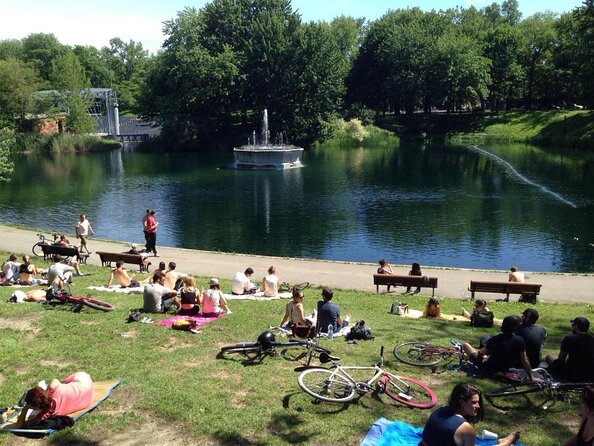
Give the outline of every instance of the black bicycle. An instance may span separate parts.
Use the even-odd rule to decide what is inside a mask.
[[[545,410],[553,407],[558,400],[568,404],[576,403],[580,401],[582,392],[585,387],[589,385],[594,385],[594,382],[562,382],[556,381],[545,371],[537,368],[544,377],[541,381],[532,381],[513,383],[488,391],[485,395],[487,400],[495,407],[505,410],[509,410],[528,406],[541,407]]]
[[[32,246],[32,252],[35,256],[40,257],[44,255],[43,253],[42,246],[47,246],[51,244],[47,241],[47,237],[42,233],[38,233],[37,235],[39,239],[39,241]],[[53,234],[54,244],[58,238],[58,234]]]
[[[297,284],[291,285],[290,283],[286,282],[282,282],[279,286],[279,292],[292,292],[293,290],[302,291],[309,287],[310,283],[308,282],[304,282]]]
[[[261,361],[267,356],[278,356],[279,354],[286,359],[295,361],[305,359],[308,366],[316,356],[317,357],[322,353],[331,354],[330,350],[320,346],[316,343],[314,338],[302,339],[292,339],[285,342],[277,342],[273,332],[267,331],[260,334],[256,342],[245,342],[223,346],[217,356],[219,358],[224,358],[230,355],[241,355],[248,361]]]

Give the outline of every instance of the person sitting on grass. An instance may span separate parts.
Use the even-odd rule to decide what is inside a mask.
[[[592,446],[594,443],[594,385],[588,385],[583,389],[582,398],[580,404],[580,408],[582,419],[578,433],[565,442],[562,446]]]
[[[47,281],[42,279],[36,279],[34,276],[42,273],[42,271],[37,269],[31,262],[30,256],[24,255],[22,259],[23,263],[19,265],[19,272],[18,281],[19,285],[43,285],[47,284]]]
[[[558,356],[552,355],[547,355],[546,360],[550,365],[548,370],[555,376],[574,382],[587,381],[594,381],[594,336],[588,334],[590,323],[588,319],[584,317],[577,317],[570,321],[572,329],[572,333],[563,338]]]
[[[78,263],[74,260],[68,261],[68,264],[62,263],[63,258],[59,255],[53,255],[53,264],[48,268],[47,277],[48,284],[58,289],[63,289],[65,283],[72,284],[73,271],[78,276],[83,276]]]
[[[221,291],[218,278],[210,278],[209,289],[205,290],[202,297],[203,313],[204,317],[214,317],[223,313],[232,314],[227,304],[227,302]]]
[[[486,301],[482,299],[477,299],[474,303],[473,308],[473,312],[469,313],[465,308],[462,308],[462,316],[470,320],[470,325],[476,327],[484,327],[488,328],[492,326],[495,320],[493,313],[488,309]]]
[[[15,429],[24,428],[33,421],[39,421],[44,420],[52,416],[59,416],[68,415],[80,410],[84,409],[90,406],[93,400],[94,386],[93,381],[87,372],[77,372],[67,377],[62,383],[56,379],[52,379],[47,389],[38,386],[34,387],[27,392],[25,396],[25,405],[20,414],[16,423],[11,427]],[[26,416],[30,409],[38,412],[32,420],[26,420]]]
[[[280,280],[275,274],[276,270],[274,266],[270,266],[268,269],[268,275],[263,278],[262,283],[262,291],[265,297],[278,297],[278,291]]]
[[[306,327],[315,325],[315,310],[309,318],[305,318],[303,303],[304,296],[302,292],[295,288],[292,290],[292,301],[287,302],[284,315],[279,326],[282,328],[287,328],[291,329],[295,326]]]
[[[522,314],[522,323],[515,333],[524,339],[526,346],[526,352],[532,368],[538,368],[542,359],[542,353],[547,333],[546,329],[535,324],[539,318],[539,314],[537,310],[532,308],[526,308]]]
[[[134,278],[135,272],[132,272],[129,276],[124,266],[124,262],[121,260],[117,260],[115,268],[111,270],[110,276],[108,281],[106,287],[110,287],[112,283],[115,279],[119,284],[121,288],[129,288],[140,287],[145,285],[149,283],[149,278],[144,279],[139,281]]]
[[[253,268],[249,267],[243,272],[237,272],[234,276],[232,280],[232,289],[231,293],[234,295],[252,294],[256,292],[257,286],[251,281],[251,277],[254,273]]]
[[[323,287],[321,295],[323,299],[317,303],[317,332],[327,333],[330,326],[332,326],[333,332],[335,333],[349,326],[350,315],[348,313],[343,321],[340,316],[340,310],[339,306],[331,302],[333,295],[333,291],[327,287]]]
[[[430,298],[427,303],[423,311],[423,317],[426,318],[439,318],[441,317],[441,313],[440,306],[438,300],[434,298]]]
[[[466,342],[462,346],[464,352],[472,363],[477,366],[478,370],[485,376],[492,376],[498,374],[503,374],[511,368],[516,368],[521,367],[525,370],[527,377],[530,381],[534,380],[531,367],[527,356],[525,343],[523,338],[515,334],[516,329],[520,326],[520,318],[517,316],[508,316],[503,319],[501,327],[501,333],[488,339],[485,346],[478,349],[476,349]]]
[[[176,315],[191,316],[196,316],[200,311],[200,307],[202,295],[196,288],[195,278],[188,276],[182,279],[182,286],[179,291],[179,295],[181,304],[181,308]]]
[[[176,262],[169,262],[168,268],[165,272],[165,287],[172,289],[178,290],[182,285],[182,279],[189,278],[187,274],[175,271],[176,267]]]
[[[4,263],[2,267],[2,272],[5,279],[10,282],[15,282],[18,280],[19,272],[19,268],[20,264],[17,262],[18,258],[15,254],[11,254],[7,260]]]
[[[443,406],[432,413],[423,429],[422,440],[419,446],[474,446],[476,442],[476,432],[473,424],[484,420],[484,411],[482,394],[479,388],[471,384],[459,383],[452,389],[447,406]],[[519,440],[520,432],[514,432],[495,443],[499,446],[511,446]]]
[[[178,309],[182,307],[177,297],[177,291],[164,286],[165,277],[164,274],[158,271],[153,274],[152,284],[145,285],[143,292],[143,308],[145,312],[154,313],[167,313],[172,306],[174,306]]]

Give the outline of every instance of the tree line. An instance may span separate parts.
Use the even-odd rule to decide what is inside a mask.
[[[303,22],[288,0],[213,0],[200,9],[187,7],[162,25],[166,38],[160,51],[151,56],[139,42],[111,39],[109,47],[64,46],[51,34],[33,34],[21,40],[0,40],[0,121],[22,130],[28,116],[46,112],[52,104],[43,104],[33,92],[43,88],[60,90],[70,112],[83,111],[90,104],[80,92],[89,87],[111,87],[117,90],[121,111],[159,119],[167,139],[202,143],[222,134],[244,139],[256,127],[264,108],[268,108],[273,129],[285,131],[293,141],[306,143],[326,137],[330,122],[337,117],[358,118],[369,123],[376,114],[430,112],[437,109],[455,112],[472,109],[499,111],[514,108],[535,109],[594,105],[594,0],[585,0],[582,6],[559,16],[546,11],[523,19],[516,0],[507,0],[478,9],[473,7],[424,12],[418,8],[390,10],[378,20],[340,16],[329,22]],[[81,116],[69,125],[70,132],[86,132],[90,124]]]

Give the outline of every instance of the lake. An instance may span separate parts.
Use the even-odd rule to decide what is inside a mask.
[[[233,152],[219,152],[150,154],[124,150],[102,153],[17,156],[12,182],[0,185],[0,221],[74,235],[73,227],[81,211],[87,215],[100,238],[144,243],[141,221],[146,208],[155,209],[160,223],[157,244],[206,250],[336,260],[375,262],[385,257],[390,263],[473,268],[506,269],[513,265],[526,271],[594,272],[594,180],[594,156],[514,144],[491,144],[478,147],[440,144],[402,143],[396,146],[365,148],[320,147],[304,151],[304,168],[281,171],[241,171],[225,168],[233,161]]]

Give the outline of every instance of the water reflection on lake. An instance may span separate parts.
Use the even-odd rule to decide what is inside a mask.
[[[591,228],[594,221],[594,158],[513,144],[481,146],[480,150],[454,146],[403,143],[396,147],[380,147],[367,149],[321,148],[305,151],[303,168],[284,171],[238,171],[220,167],[231,164],[233,153],[149,154],[121,151],[100,154],[24,156],[16,158],[13,182],[0,186],[0,221],[71,233],[78,214],[85,211],[101,238],[143,242],[141,219],[146,208],[156,208],[159,225],[158,245],[271,255],[375,262],[383,256],[393,263],[419,262],[423,265],[507,269],[513,264],[526,271],[594,271],[594,236]]]

